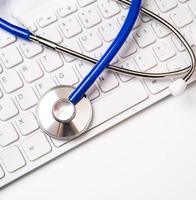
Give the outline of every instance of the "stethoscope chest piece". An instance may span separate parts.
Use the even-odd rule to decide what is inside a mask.
[[[91,122],[93,113],[91,103],[89,99],[85,97],[82,98],[79,103],[75,107],[68,99],[69,95],[73,92],[74,88],[69,86],[58,86],[53,88],[43,95],[43,96],[40,100],[39,104],[38,104],[36,112],[39,124],[43,131],[51,137],[62,140],[70,140],[75,138],[81,135],[89,126]]]

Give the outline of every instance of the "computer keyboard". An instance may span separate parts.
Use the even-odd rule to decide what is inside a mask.
[[[94,113],[93,121],[88,131],[80,137],[70,141],[58,141],[45,135],[39,127],[35,114],[35,109],[40,97],[49,89],[58,85],[71,85],[76,86],[92,68],[92,64],[65,54],[61,54],[33,43],[18,39],[12,35],[0,30],[0,152],[0,188],[42,165],[95,136],[107,129],[169,95],[168,87],[173,79],[163,80],[141,80],[106,70],[87,94],[92,102]],[[70,48],[99,59],[115,37],[124,21],[128,10],[126,6],[117,3],[111,0],[57,0],[49,3],[23,14],[19,19],[24,25],[37,34]],[[133,32],[112,62],[114,64],[122,67],[144,71],[158,72],[183,68],[189,65],[190,61],[185,49],[175,36],[168,30],[157,22],[144,15],[140,15]],[[196,10],[196,0],[143,0],[143,6],[162,16],[176,26],[189,42],[193,46],[191,31],[195,26]]]

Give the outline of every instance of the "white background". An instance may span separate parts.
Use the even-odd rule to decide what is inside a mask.
[[[0,200],[26,200],[45,199],[49,200],[60,199],[76,200],[80,199],[85,200],[142,200],[195,200],[196,198],[196,86],[193,86],[182,96],[175,98],[169,98],[142,112],[72,151],[10,185],[0,191]]]

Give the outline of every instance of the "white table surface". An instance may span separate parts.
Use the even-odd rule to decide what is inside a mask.
[[[17,181],[1,190],[0,195],[0,200],[27,200],[44,199],[48,200],[61,199],[76,200],[80,199],[85,200],[150,200],[196,200],[196,85],[188,89],[186,93],[179,97],[175,98],[169,98],[138,114],[83,145]]]

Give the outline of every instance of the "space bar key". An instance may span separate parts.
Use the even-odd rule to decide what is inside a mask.
[[[131,81],[126,85],[118,89],[104,98],[100,99],[93,103],[93,108],[94,114],[93,121],[91,127],[92,128],[106,121],[136,105],[142,102],[147,99],[148,99],[149,96],[141,82],[135,79]]]

